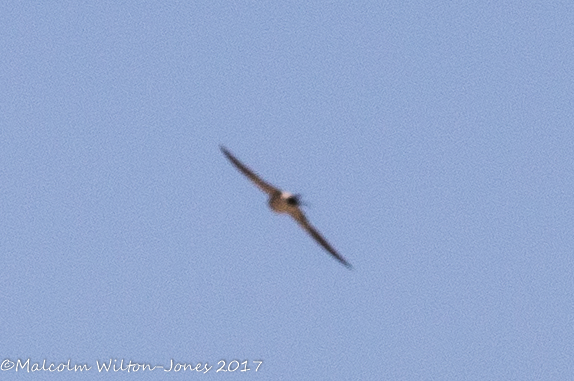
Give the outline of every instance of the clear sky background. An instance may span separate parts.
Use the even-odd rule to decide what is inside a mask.
[[[0,359],[90,365],[85,374],[37,372],[33,377],[11,370],[0,373],[1,379],[154,380],[212,379],[303,380],[565,380],[574,377],[574,9],[573,1],[442,2],[400,1],[360,2],[177,1],[173,2],[1,2],[0,17]],[[309,219],[355,268],[351,272],[329,256],[288,217],[271,213],[265,196],[224,158],[220,143],[272,184],[303,195]],[[171,359],[180,363],[208,363],[215,368],[201,377],[190,371],[98,374],[96,363],[112,359],[169,367]],[[219,361],[249,361],[250,372],[215,373]],[[264,361],[257,373],[255,359]]]

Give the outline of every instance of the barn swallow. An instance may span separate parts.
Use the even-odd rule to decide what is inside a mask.
[[[268,203],[271,209],[277,213],[287,213],[319,244],[335,258],[349,269],[353,267],[346,261],[320,234],[309,222],[300,207],[302,204],[299,195],[293,194],[279,189],[271,185],[263,180],[235,157],[224,147],[220,146],[221,151],[231,162],[235,167],[253,182],[264,192],[269,195]]]

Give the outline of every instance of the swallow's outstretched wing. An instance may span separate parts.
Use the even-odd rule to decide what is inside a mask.
[[[236,158],[224,147],[220,146],[221,150],[224,154],[235,166],[237,168],[246,176],[252,181],[263,191],[270,195],[276,193],[281,191],[264,181],[246,166],[243,164]]]
[[[300,209],[297,209],[295,213],[291,213],[291,216],[298,222],[300,226],[308,232],[315,240],[318,243],[334,257],[340,262],[348,268],[352,270],[352,265],[345,260],[320,234],[308,221],[306,217]]]

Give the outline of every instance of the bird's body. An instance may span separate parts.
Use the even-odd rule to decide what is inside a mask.
[[[259,187],[263,191],[269,195],[269,199],[268,203],[271,209],[277,213],[286,213],[293,217],[304,230],[308,233],[327,251],[340,262],[348,268],[353,268],[319,233],[308,221],[300,207],[301,203],[298,196],[285,191],[282,191],[264,181],[236,158],[224,147],[220,147],[225,156],[233,163],[235,167],[239,170]]]
[[[298,208],[300,204],[297,196],[294,195],[288,192],[274,192],[270,197],[268,203],[271,209],[277,213],[286,213],[290,214],[295,213]]]

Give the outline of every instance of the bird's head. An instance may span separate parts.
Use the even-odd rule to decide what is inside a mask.
[[[283,196],[286,200],[289,205],[298,206],[306,206],[306,204],[302,201],[301,200],[301,195],[299,194],[293,194],[285,192]]]

